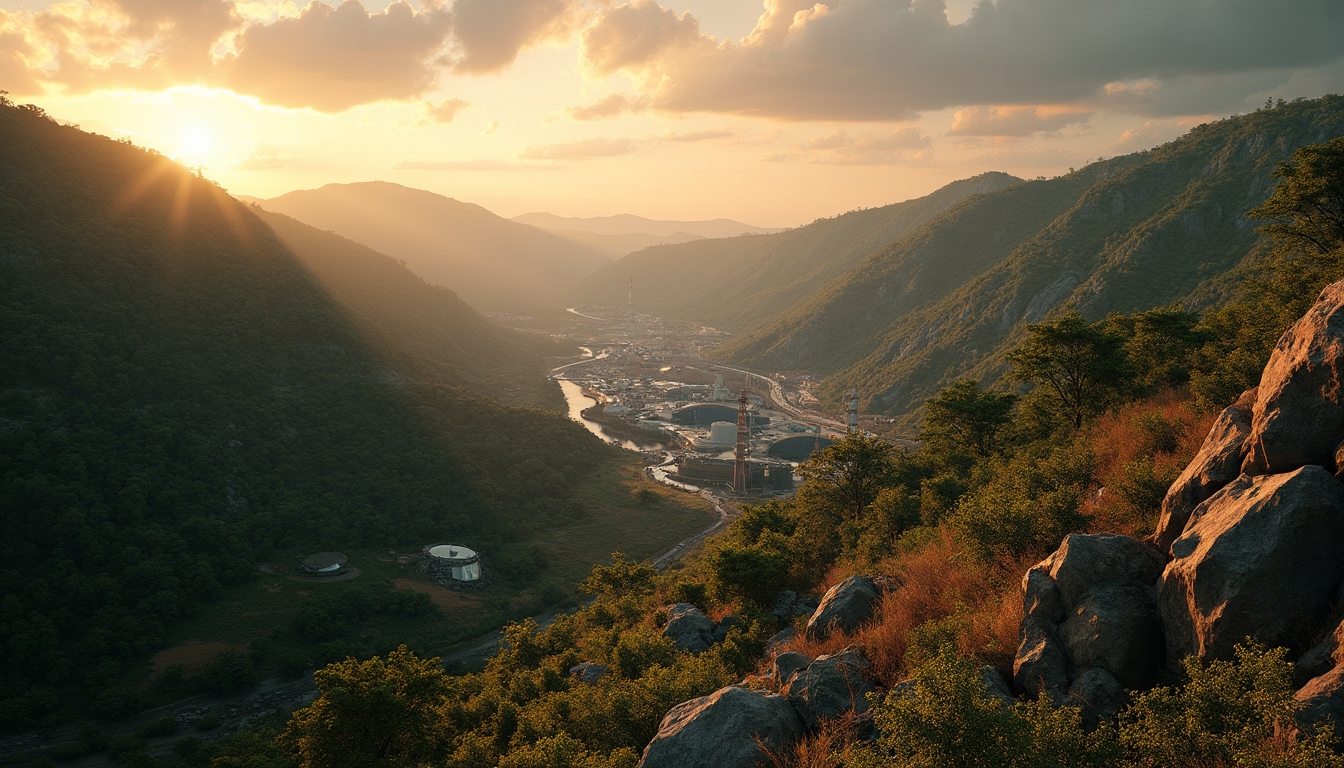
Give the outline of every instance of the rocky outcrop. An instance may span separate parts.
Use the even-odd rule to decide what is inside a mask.
[[[736,616],[728,615],[721,619],[715,626],[712,635],[712,642],[717,643],[722,642],[727,636],[731,629],[738,625],[739,622]]]
[[[1162,503],[1159,521],[1152,541],[1162,553],[1168,553],[1172,542],[1182,534],[1194,509],[1238,476],[1251,430],[1252,411],[1256,400],[1257,389],[1251,389],[1241,395],[1235,404],[1225,409],[1214,422],[1199,452],[1169,489]]]
[[[1329,636],[1302,655],[1295,663],[1295,673],[1298,681],[1306,681],[1324,674],[1331,669],[1344,663],[1344,622],[1340,622]],[[1340,602],[1337,598],[1336,603]]]
[[[584,662],[569,669],[569,675],[578,679],[582,682],[590,685],[594,685],[603,677],[610,673],[610,668],[604,665],[588,662]]]
[[[771,636],[766,642],[766,652],[770,653],[793,640],[797,636],[797,632],[791,625]]]
[[[803,722],[788,699],[780,695],[738,687],[729,687],[676,706],[665,715],[654,738],[646,748],[639,764],[640,768],[753,768],[766,758],[760,746],[773,750],[782,748],[804,733]]]
[[[1129,701],[1123,687],[1117,679],[1104,669],[1094,667],[1085,671],[1075,679],[1069,689],[1065,704],[1080,707],[1084,727],[1090,730],[1096,728],[1100,721],[1113,719],[1119,710]]]
[[[1281,474],[1314,464],[1335,472],[1335,452],[1344,437],[1344,282],[1329,285],[1322,291],[1313,307],[1280,338],[1262,375],[1252,420],[1242,472],[1249,475]]]
[[[812,659],[801,653],[792,651],[780,654],[772,660],[770,668],[770,675],[781,686],[787,683],[795,672],[805,669],[812,663]]]
[[[865,576],[851,576],[828,590],[808,622],[805,633],[808,638],[816,640],[823,639],[833,631],[851,632],[872,618],[880,593],[873,580]]]
[[[1231,658],[1234,646],[1249,636],[1300,653],[1327,616],[1344,574],[1344,485],[1319,466],[1305,466],[1288,473],[1256,477],[1242,476],[1199,506],[1186,530],[1171,546],[1173,558],[1161,578],[1160,601],[1169,657],[1176,660],[1192,654],[1205,658]]]
[[[872,666],[860,649],[850,646],[838,653],[820,657],[792,675],[781,692],[793,703],[804,723],[810,727],[816,726],[822,718],[833,718],[847,711],[862,713],[870,709],[865,695],[876,690],[863,675]]]
[[[992,697],[1003,701],[1005,705],[1010,707],[1017,703],[1016,699],[1011,688],[997,669],[991,666],[985,665],[980,668],[981,676],[985,683],[987,693]]]
[[[1295,694],[1295,699],[1302,705],[1297,715],[1299,726],[1309,732],[1313,731],[1320,723],[1332,724],[1336,734],[1344,732],[1344,666],[1337,666],[1328,672],[1311,680]]]
[[[668,620],[662,634],[670,639],[678,649],[696,653],[705,651],[713,644],[716,625],[697,608],[689,603],[678,603],[666,607]]]
[[[1014,666],[1014,682],[1018,689],[1031,696],[1045,696],[1060,705],[1096,692],[1104,681],[1116,680],[1120,686],[1138,688],[1153,685],[1163,667],[1164,642],[1157,601],[1156,583],[1162,571],[1163,557],[1155,549],[1132,538],[1113,534],[1076,535],[1067,536],[1058,550],[1027,573],[1023,580],[1024,617],[1020,631],[1020,643]],[[1109,711],[1102,707],[1093,707],[1096,712]],[[1094,674],[1093,670],[1105,671],[1105,676]]]

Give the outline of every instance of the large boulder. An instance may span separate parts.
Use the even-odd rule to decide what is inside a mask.
[[[1308,680],[1324,674],[1335,667],[1344,664],[1344,621],[1335,626],[1332,633],[1297,659],[1295,663],[1295,674],[1299,680]]]
[[[1295,694],[1295,698],[1302,706],[1297,715],[1297,720],[1300,727],[1309,732],[1313,731],[1318,724],[1327,723],[1333,726],[1336,734],[1344,732],[1344,666],[1338,666],[1326,673],[1311,680]]]
[[[804,733],[804,724],[786,697],[766,692],[737,687],[728,687],[678,705],[665,715],[654,738],[645,749],[639,767],[644,768],[754,768],[766,758],[760,747],[778,751]]]
[[[1304,466],[1315,465],[1335,471],[1335,451],[1344,433],[1344,310],[1344,281],[1326,287],[1310,310],[1280,337],[1261,378],[1242,470],[1243,474],[1260,475],[1290,472]]]
[[[819,657],[805,668],[794,673],[782,691],[790,700],[807,726],[814,726],[823,718],[833,718],[847,711],[862,713],[870,708],[865,694],[876,690],[865,678],[863,673],[872,666],[861,650],[851,646],[836,654]]]
[[[1157,602],[1156,583],[1162,572],[1164,558],[1156,549],[1130,537],[1112,534],[1068,535],[1056,552],[1029,571],[1023,578],[1024,615],[1012,680],[1019,690],[1031,696],[1045,696],[1057,703],[1065,703],[1072,683],[1085,669],[1100,669],[1130,688],[1146,687],[1155,683],[1163,667],[1164,643]]]
[[[1184,534],[1171,545],[1173,558],[1161,578],[1159,599],[1170,661],[1192,654],[1205,658],[1231,658],[1234,646],[1250,635],[1270,646],[1285,646],[1298,653],[1305,649],[1314,631],[1325,621],[1344,574],[1344,485],[1322,467],[1309,465],[1288,473],[1255,477],[1242,476],[1198,507]]]
[[[790,651],[777,655],[772,661],[770,667],[770,675],[781,686],[787,683],[795,673],[806,668],[814,661],[802,653]]]
[[[1111,720],[1128,701],[1124,688],[1118,680],[1104,669],[1092,668],[1079,673],[1072,682],[1065,703],[1080,708],[1084,727],[1090,730],[1096,728],[1102,719]]]
[[[826,592],[807,624],[805,634],[810,639],[823,639],[833,631],[851,632],[872,618],[875,606],[880,594],[873,580],[865,576],[852,576],[839,583]]]
[[[1238,476],[1251,430],[1252,413],[1258,389],[1251,389],[1241,395],[1235,404],[1223,410],[1212,426],[1199,452],[1169,489],[1162,503],[1158,525],[1152,540],[1161,552],[1168,553],[1172,542],[1182,534],[1194,509]]]
[[[713,644],[716,625],[697,608],[689,603],[678,603],[666,607],[668,620],[662,634],[670,639],[678,649],[696,653],[705,651]]]

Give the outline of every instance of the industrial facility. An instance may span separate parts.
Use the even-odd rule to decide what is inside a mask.
[[[348,564],[348,559],[345,554],[338,552],[320,552],[301,560],[301,570],[306,575],[316,577],[332,577],[347,574],[352,570]]]
[[[449,581],[462,584],[467,584],[479,581],[481,577],[480,555],[475,551],[459,544],[438,544],[425,547],[423,561],[429,571],[440,577],[440,581]]]

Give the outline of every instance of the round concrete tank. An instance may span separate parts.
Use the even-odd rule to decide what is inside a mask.
[[[471,549],[460,545],[452,544],[440,544],[429,548],[428,554],[435,569],[457,581],[467,582],[479,580],[481,573],[478,553]]]
[[[713,444],[726,445],[730,445],[736,443],[737,437],[737,428],[736,424],[722,421],[712,423],[710,430],[709,442]]]

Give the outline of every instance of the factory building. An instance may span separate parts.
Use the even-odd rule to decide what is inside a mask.
[[[669,420],[676,424],[690,426],[710,426],[715,422],[729,422],[735,425],[737,417],[737,407],[713,403],[694,403],[677,409],[671,412]],[[754,427],[767,426],[770,422],[769,417],[762,416],[752,411],[748,412],[750,426]]]
[[[348,558],[341,552],[321,552],[310,556],[301,561],[301,568],[304,574],[317,577],[331,577],[349,573],[351,569],[348,564]]]
[[[695,457],[683,457],[677,461],[677,479],[693,484],[715,484],[732,485],[734,478],[735,460]],[[749,460],[747,464],[747,493],[759,493],[763,491],[785,492],[793,490],[793,468],[786,463]]]
[[[438,544],[425,548],[424,553],[429,569],[441,577],[465,583],[478,581],[481,577],[480,557],[478,553],[467,547],[455,544]]]
[[[807,461],[815,451],[826,448],[835,441],[831,438],[815,435],[800,435],[781,438],[770,444],[767,450],[767,455],[788,461],[798,462]]]

